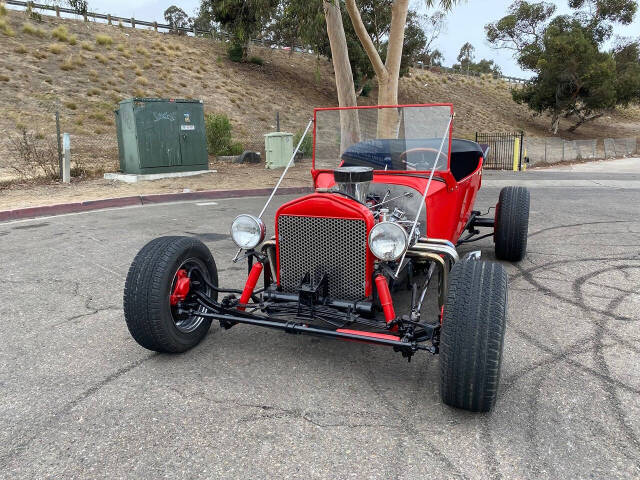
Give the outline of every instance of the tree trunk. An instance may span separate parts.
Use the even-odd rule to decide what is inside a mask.
[[[568,132],[573,132],[582,125],[587,122],[594,120],[603,116],[604,115],[603,113],[599,113],[591,116],[584,117],[580,117],[578,121],[575,124],[568,128]]]
[[[352,72],[349,60],[347,44],[338,0],[323,0],[323,5],[332,56],[339,107],[357,106],[357,102]],[[341,153],[345,151],[348,147],[360,141],[360,128],[357,110],[340,110],[341,132]]]
[[[551,132],[555,135],[557,134],[559,126],[560,117],[558,113],[554,112],[552,115],[552,121]]]

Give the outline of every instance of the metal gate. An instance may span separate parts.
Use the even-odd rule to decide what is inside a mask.
[[[503,133],[486,133],[476,132],[476,142],[489,147],[489,151],[484,160],[484,168],[500,170],[512,170],[517,171],[522,170],[523,154],[523,132]]]

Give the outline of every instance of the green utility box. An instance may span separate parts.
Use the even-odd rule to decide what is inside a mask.
[[[282,132],[272,132],[274,133],[265,134],[265,151],[266,155],[265,164],[266,168],[273,168],[286,167],[293,154],[293,134]]]
[[[203,103],[199,100],[142,98],[132,98],[120,102],[119,107],[115,112],[119,152],[120,170],[125,173],[144,174],[208,170],[208,158],[206,146]]]

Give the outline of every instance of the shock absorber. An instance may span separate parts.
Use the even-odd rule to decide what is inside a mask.
[[[256,262],[252,267],[248,277],[247,281],[240,298],[239,303],[243,305],[248,303],[263,270],[263,264],[260,262]],[[245,306],[237,306],[238,310],[243,311],[245,310]]]
[[[386,323],[388,324],[393,321],[396,317],[390,292],[386,277],[382,274],[376,275],[375,281],[380,301],[383,311]],[[397,325],[395,328],[397,329]]]

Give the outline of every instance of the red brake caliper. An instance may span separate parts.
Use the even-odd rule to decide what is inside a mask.
[[[173,291],[170,297],[170,305],[173,306],[177,305],[180,302],[185,300],[188,293],[190,289],[190,279],[187,275],[187,271],[185,269],[181,269],[177,271],[176,277],[177,275],[175,286]]]

